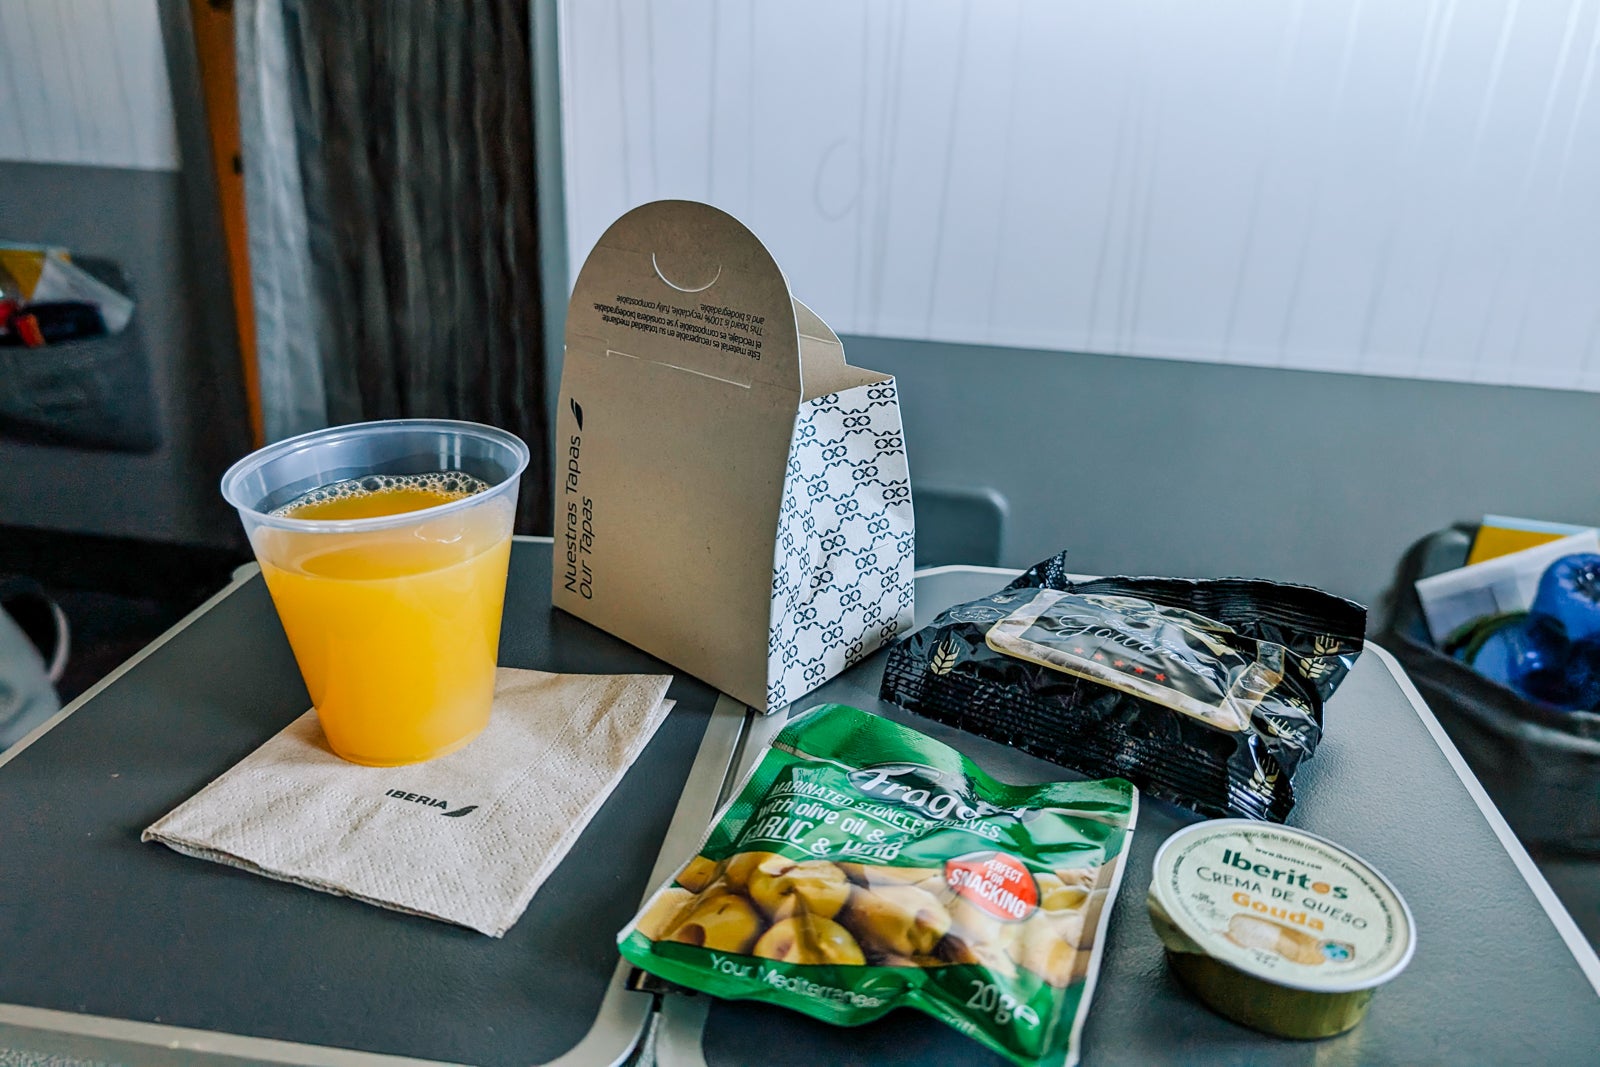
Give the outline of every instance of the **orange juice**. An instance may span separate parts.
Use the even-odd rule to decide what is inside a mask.
[[[254,547],[268,587],[332,750],[350,762],[379,766],[419,762],[467,745],[488,723],[512,531],[512,506],[503,497],[387,529],[323,532],[263,527],[255,530]],[[485,487],[464,475],[437,474],[363,479],[337,483],[305,495],[274,513],[288,518],[333,521],[403,514],[462,499]]]

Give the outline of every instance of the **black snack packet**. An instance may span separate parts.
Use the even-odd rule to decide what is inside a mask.
[[[1260,580],[1115,577],[1075,583],[1068,578],[1063,553],[1037,565],[995,594],[949,609],[892,648],[880,696],[926,717],[1001,742],[1094,777],[1123,776],[1146,792],[1212,817],[1242,817],[1283,822],[1294,805],[1291,777],[1301,761],[1312,756],[1321,737],[1324,705],[1362,650],[1366,611],[1361,605],[1313,588]]]

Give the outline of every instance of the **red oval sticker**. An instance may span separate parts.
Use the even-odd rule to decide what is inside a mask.
[[[1038,889],[1034,878],[1020,859],[1009,854],[998,852],[980,852],[947,861],[945,865],[945,881],[956,893],[996,918],[1009,921],[1020,921],[1032,914],[1038,903]]]

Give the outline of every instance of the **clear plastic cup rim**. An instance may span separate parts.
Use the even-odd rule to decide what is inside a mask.
[[[352,533],[404,526],[470,509],[515,487],[530,461],[530,449],[518,436],[499,428],[469,421],[441,419],[398,419],[349,424],[310,431],[263,447],[235,462],[221,478],[221,491],[227,502],[258,525],[309,533]],[[513,472],[486,490],[445,504],[392,515],[360,519],[325,520],[299,519],[263,512],[237,495],[237,483],[246,473],[276,458],[358,436],[386,435],[415,430],[444,430],[473,433],[507,446],[518,459]]]

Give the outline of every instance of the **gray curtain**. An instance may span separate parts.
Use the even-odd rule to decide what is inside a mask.
[[[519,530],[548,533],[550,492],[534,178],[529,0],[246,0],[237,10],[246,186],[264,418],[269,440],[330,424],[394,417],[458,417],[502,426],[527,441],[535,457],[521,491]]]

